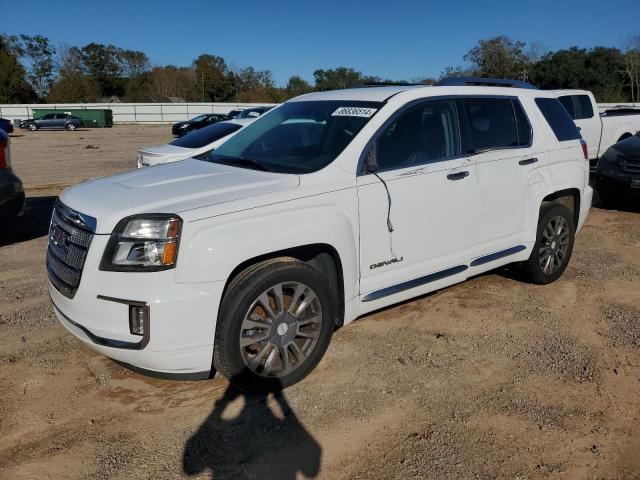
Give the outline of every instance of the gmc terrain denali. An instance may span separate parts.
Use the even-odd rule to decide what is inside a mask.
[[[217,371],[246,390],[268,390],[292,385],[310,372],[325,353],[334,329],[368,312],[442,288],[503,265],[517,261],[529,280],[541,284],[553,282],[563,273],[571,256],[575,233],[582,227],[592,202],[592,190],[588,185],[587,147],[566,110],[553,95],[521,82],[480,79],[450,79],[437,86],[383,86],[307,94],[286,102],[246,127],[204,159],[192,159],[87,181],[62,192],[51,220],[47,258],[49,289],[57,317],[67,329],[92,348],[116,360],[162,376],[182,374],[195,379]]]

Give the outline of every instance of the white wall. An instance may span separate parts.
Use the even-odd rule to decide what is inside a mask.
[[[172,123],[186,120],[202,113],[227,113],[233,109],[253,106],[272,105],[255,103],[250,104],[232,103],[84,103],[80,104],[10,104],[0,105],[0,117],[10,119],[12,123],[14,119],[27,119],[33,117],[32,108],[59,108],[80,109],[85,108],[112,109],[114,123]]]
[[[32,108],[108,108],[112,110],[114,123],[144,123],[153,124],[172,123],[186,120],[202,113],[227,113],[233,109],[254,106],[269,105],[271,104],[211,103],[87,103],[83,104],[10,104],[0,105],[0,117],[12,120],[32,118]],[[622,104],[602,103],[597,106],[600,111],[617,105],[633,106],[629,103]]]

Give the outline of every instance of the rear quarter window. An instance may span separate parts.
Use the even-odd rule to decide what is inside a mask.
[[[554,133],[558,141],[576,140],[581,138],[581,135],[568,112],[559,100],[554,98],[536,98],[535,102]]]

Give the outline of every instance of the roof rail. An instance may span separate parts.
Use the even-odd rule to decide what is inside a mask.
[[[353,85],[345,88],[368,88],[373,87],[394,86],[427,86],[427,84],[418,83],[400,82],[366,82],[368,83]]]
[[[518,80],[506,79],[499,79],[483,77],[452,77],[443,79],[436,83],[437,86],[495,86],[516,88],[537,89],[537,87],[530,83]]]

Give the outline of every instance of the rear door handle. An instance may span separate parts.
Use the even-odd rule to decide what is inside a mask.
[[[459,171],[461,172],[451,173],[453,174],[448,174],[447,177],[450,180],[460,180],[465,178],[470,175],[468,171]]]
[[[519,165],[527,165],[535,163],[539,160],[538,159],[534,157],[535,158],[531,158],[519,161]]]

